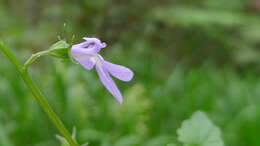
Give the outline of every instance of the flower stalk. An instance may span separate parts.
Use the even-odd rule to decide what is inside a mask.
[[[12,52],[4,43],[0,38],[0,49],[6,56],[13,65],[18,72],[21,77],[36,99],[50,119],[59,131],[64,137],[70,145],[71,146],[78,146],[78,145],[72,138],[70,134],[62,122],[59,118],[55,113],[51,107],[48,103],[44,96],[39,89],[32,80],[27,71],[28,67],[32,62],[40,56],[33,57],[32,55],[31,61],[32,59],[33,61],[28,63],[27,64],[25,67],[22,67],[15,56]],[[45,55],[45,53],[44,53],[39,56],[44,55]]]
[[[33,55],[25,62],[23,69],[26,71],[27,71],[30,65],[36,60],[40,57],[44,55],[48,55],[49,53],[49,52],[47,49],[46,51],[42,51],[35,54],[31,54]]]

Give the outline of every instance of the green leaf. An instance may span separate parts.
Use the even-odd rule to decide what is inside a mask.
[[[221,132],[219,128],[213,124],[206,114],[200,111],[199,111],[195,113],[194,113],[190,119],[184,121],[181,126],[177,131],[178,136],[178,140],[184,144],[184,146],[224,146],[224,143],[222,139],[221,138]]]

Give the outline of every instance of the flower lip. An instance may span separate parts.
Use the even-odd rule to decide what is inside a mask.
[[[99,49],[104,48],[106,47],[106,43],[103,42],[103,44],[99,39],[95,38],[89,38],[85,37],[83,38],[85,41],[85,47],[90,47],[90,48],[94,47],[101,48]]]
[[[86,56],[90,56],[94,55],[100,51],[101,49],[106,47],[106,43],[100,41],[99,39],[95,38],[89,38],[86,37],[82,38],[86,41],[83,42],[72,46],[71,51],[72,56],[82,56],[82,55]]]

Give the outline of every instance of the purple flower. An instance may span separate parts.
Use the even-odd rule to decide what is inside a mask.
[[[130,69],[123,66],[114,64],[104,60],[101,55],[97,54],[101,49],[106,47],[106,43],[101,42],[99,39],[95,38],[90,38],[84,37],[85,42],[83,42],[79,44],[73,45],[70,52],[71,56],[86,69],[91,70],[96,64],[96,69],[100,79],[103,84],[112,95],[118,100],[120,104],[123,102],[122,96],[118,88],[113,80],[110,75],[111,75],[118,79],[126,82],[131,80],[132,79],[134,74],[133,73]]]

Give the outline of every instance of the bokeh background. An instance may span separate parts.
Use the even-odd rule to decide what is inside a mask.
[[[46,49],[58,40],[58,36],[70,42],[72,35],[76,35],[76,43],[82,41],[81,37],[98,37],[109,45],[100,53],[109,61],[127,66],[135,72],[134,80],[128,83],[116,81],[124,96],[124,102],[121,106],[116,101],[102,85],[95,71],[86,71],[81,66],[47,57],[43,57],[31,66],[30,73],[45,95],[52,106],[70,130],[74,125],[77,129],[77,138],[80,143],[88,141],[90,146],[165,146],[169,143],[176,143],[176,131],[183,121],[197,110],[205,111],[209,117],[222,130],[222,137],[226,146],[260,146],[260,140],[260,17],[260,0],[98,0],[0,0],[0,34],[22,63],[33,53]],[[58,132],[34,99],[12,66],[0,52],[0,140],[1,146],[57,146],[60,142],[54,137]]]

